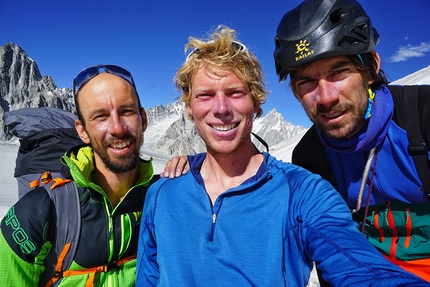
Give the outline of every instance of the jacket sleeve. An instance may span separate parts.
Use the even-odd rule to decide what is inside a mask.
[[[295,230],[294,240],[298,240],[297,249],[302,250],[306,258],[317,263],[324,279],[333,286],[430,286],[430,284],[398,267],[387,260],[368,241],[358,230],[356,224],[351,218],[351,213],[340,195],[325,181],[321,180],[319,176],[310,175],[298,180],[292,187],[294,199],[292,205],[297,207],[294,212]]]
[[[39,188],[30,192],[22,198],[13,206],[9,210],[1,221],[0,240],[0,286],[38,286],[39,278],[40,274],[44,271],[44,261],[49,251],[51,246],[48,221],[52,203],[44,188]]]
[[[157,244],[154,229],[153,219],[155,207],[155,194],[160,181],[150,186],[148,190],[145,201],[145,205],[143,211],[139,239],[137,256],[136,283],[136,287],[143,286],[156,286],[159,280],[160,274],[159,267],[157,261]]]

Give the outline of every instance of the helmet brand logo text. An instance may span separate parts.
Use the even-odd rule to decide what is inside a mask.
[[[297,50],[294,54],[298,54],[295,58],[296,61],[298,61],[309,56],[314,54],[314,51],[309,49],[310,44],[306,42],[308,41],[306,40],[300,40],[300,41],[297,45],[296,43]]]

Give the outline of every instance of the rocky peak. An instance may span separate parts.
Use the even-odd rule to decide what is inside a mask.
[[[13,43],[8,43],[0,47],[0,126],[3,126],[3,116],[4,112],[24,108],[34,108],[51,106],[74,112],[74,105],[71,90],[66,88],[58,89],[53,80],[50,76],[42,76],[35,61],[29,57],[21,47]],[[3,131],[0,131],[0,138],[3,139]]]

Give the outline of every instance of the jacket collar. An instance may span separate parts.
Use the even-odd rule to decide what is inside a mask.
[[[79,188],[91,187],[97,190],[102,190],[99,186],[92,182],[92,173],[94,170],[94,161],[93,150],[89,145],[83,144],[74,147],[68,150],[65,155],[61,159],[62,163],[70,168],[70,173],[73,179]],[[154,174],[152,162],[152,157],[148,160],[140,159],[139,164],[139,178],[137,182],[134,187],[140,185],[144,185],[148,183],[152,178]]]

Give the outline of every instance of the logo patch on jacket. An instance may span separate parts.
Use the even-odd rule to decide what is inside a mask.
[[[28,236],[24,229],[22,229],[19,221],[15,214],[13,206],[7,213],[4,218],[5,226],[9,227],[13,230],[11,230],[12,234],[12,238],[16,244],[20,247],[20,249],[23,254],[29,254],[37,249],[34,243],[30,241]]]

